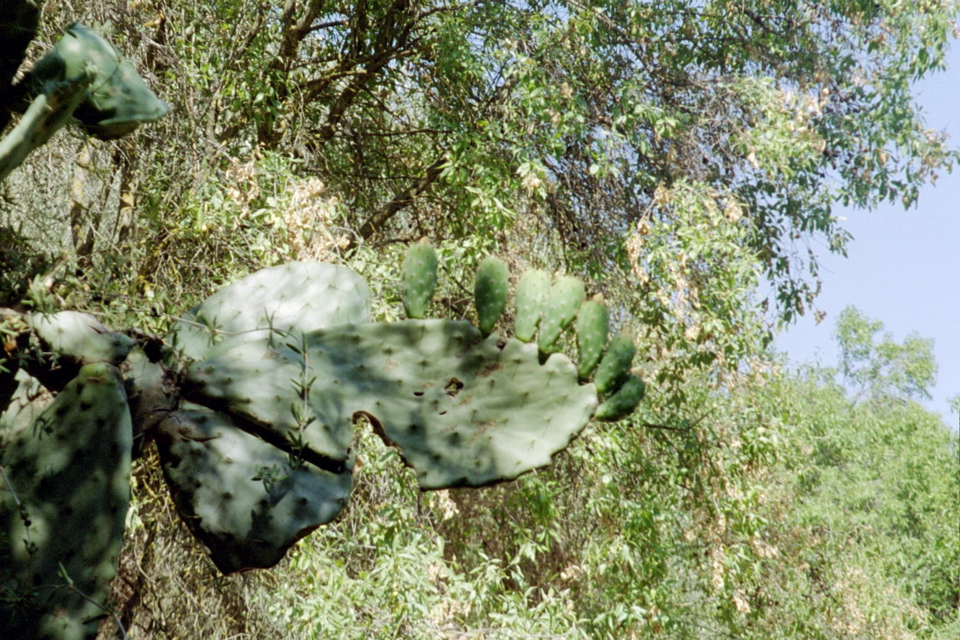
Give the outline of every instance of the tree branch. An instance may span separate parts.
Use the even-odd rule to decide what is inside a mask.
[[[405,190],[398,194],[365,222],[359,231],[359,236],[364,239],[368,239],[385,225],[390,219],[407,206],[427,189],[441,174],[443,170],[449,163],[451,159],[449,153],[443,153],[434,163],[427,167],[423,174]]]

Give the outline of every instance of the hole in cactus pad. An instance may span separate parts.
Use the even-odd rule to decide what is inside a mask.
[[[447,384],[444,389],[447,395],[454,397],[458,395],[460,390],[464,389],[464,384],[456,378],[452,378]]]

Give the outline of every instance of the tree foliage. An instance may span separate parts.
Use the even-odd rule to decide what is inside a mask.
[[[838,317],[835,335],[838,344],[840,357],[840,371],[845,381],[857,387],[858,397],[865,395],[876,398],[927,399],[931,397],[929,389],[935,382],[937,367],[933,354],[933,341],[912,333],[899,345],[888,332],[879,341],[876,336],[884,330],[882,322],[868,319],[853,307],[846,307]]]
[[[74,198],[71,227],[94,227],[102,248],[118,240],[152,248],[139,258],[136,278],[123,278],[124,294],[141,294],[158,272],[183,281],[182,263],[200,247],[221,246],[214,260],[236,264],[277,260],[294,249],[284,231],[326,233],[316,220],[297,219],[283,206],[292,188],[286,177],[318,178],[337,202],[332,246],[365,247],[428,235],[440,242],[475,243],[464,257],[475,263],[482,248],[497,246],[528,261],[589,276],[631,316],[642,321],[664,382],[681,379],[686,366],[736,365],[765,338],[755,307],[773,308],[783,320],[809,309],[819,285],[815,246],[842,252],[848,237],[831,211],[838,200],[866,207],[887,199],[913,203],[918,189],[954,160],[939,133],[927,129],[911,98],[910,82],[941,67],[956,8],[953,4],[810,3],[782,0],[686,2],[461,2],[397,0],[178,3],[155,0],[120,9],[92,1],[72,9],[78,16],[47,6],[47,30],[76,17],[92,23],[111,21],[117,41],[139,57],[176,112],[168,122],[115,149],[98,149],[83,179],[90,194]],[[98,197],[112,201],[121,220],[108,232],[90,202]],[[88,254],[87,235],[78,231],[73,242]]]
[[[427,235],[447,265],[437,302],[448,316],[472,315],[467,274],[492,250],[512,265],[577,274],[612,307],[611,325],[641,343],[639,372],[652,381],[649,407],[630,425],[591,427],[555,468],[481,495],[462,490],[421,496],[395,456],[364,436],[354,506],[275,572],[217,579],[162,499],[154,454],[138,463],[131,531],[114,595],[119,616],[134,633],[152,637],[521,637],[526,636],[716,638],[957,637],[956,439],[911,401],[926,395],[935,374],[928,341],[913,337],[896,344],[874,320],[846,311],[838,328],[843,375],[874,402],[851,402],[823,370],[787,377],[766,361],[770,327],[811,309],[819,288],[818,251],[843,252],[849,238],[833,211],[839,202],[867,208],[885,200],[913,205],[920,187],[951,166],[955,156],[913,103],[911,83],[940,69],[958,10],[954,2],[747,0],[519,0],[319,0],[110,3],[86,0],[45,5],[34,59],[73,19],[102,27],[171,109],[171,116],[128,139],[99,143],[64,132],[0,186],[0,302],[88,310],[115,324],[165,331],[177,313],[242,274],[295,258],[345,263],[368,277],[380,320],[398,316],[400,247]]]

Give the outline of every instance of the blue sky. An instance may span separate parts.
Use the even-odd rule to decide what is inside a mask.
[[[929,408],[942,414],[947,422],[956,430],[958,416],[949,410],[948,397],[960,394],[960,169],[958,165],[951,174],[942,174],[935,186],[924,187],[916,206],[908,210],[890,205],[871,211],[845,209],[837,212],[846,220],[841,224],[855,236],[848,249],[848,259],[823,253],[821,274],[824,284],[816,306],[829,315],[817,326],[810,313],[778,337],[776,343],[794,364],[811,360],[831,365],[836,363],[836,349],[832,334],[837,316],[847,305],[854,305],[869,318],[881,321],[898,342],[912,332],[934,340],[934,351],[939,367],[937,382]],[[915,86],[917,101],[924,111],[927,126],[948,132],[953,148],[960,147],[960,42],[954,41],[950,49],[947,70],[931,76]]]

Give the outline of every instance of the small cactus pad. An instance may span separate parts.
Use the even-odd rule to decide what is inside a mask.
[[[104,362],[116,365],[124,360],[135,342],[126,335],[111,332],[92,316],[74,311],[64,311],[54,314],[35,314],[30,316],[28,321],[34,332],[41,340],[46,348],[58,355],[73,358],[84,364]]]
[[[541,352],[550,353],[558,350],[558,341],[561,334],[573,321],[584,298],[585,292],[583,282],[572,276],[563,276],[554,283],[549,291],[542,316],[539,338],[539,347]]]
[[[236,428],[227,416],[188,403],[183,409],[168,416],[158,428],[157,441],[163,472],[182,518],[197,538],[205,545],[218,569],[225,574],[247,569],[271,567],[281,559],[289,547],[318,527],[333,520],[347,502],[352,484],[350,469],[334,475],[303,461],[291,465],[291,457],[263,441]]]
[[[347,460],[354,419],[359,415],[369,416],[386,441],[397,446],[406,462],[415,468],[421,488],[432,489],[456,486],[480,486],[510,479],[547,463],[583,429],[597,405],[594,386],[578,384],[575,366],[560,353],[540,365],[536,347],[492,335],[485,339],[470,323],[444,320],[410,320],[394,323],[335,327],[306,334],[306,345],[290,348],[273,344],[265,337],[188,368],[186,394],[191,401],[232,415],[244,429],[253,431],[272,444],[302,440],[307,451],[325,460]],[[301,429],[291,406],[305,401],[312,421]],[[306,400],[300,390],[304,377],[310,383]]]
[[[0,601],[0,638],[92,639],[97,633],[97,618],[104,613],[111,581],[116,571],[129,496],[131,426],[124,390],[117,370],[106,363],[86,365],[34,422],[2,450],[6,481],[0,484],[0,588],[6,596]]]
[[[131,63],[123,58],[117,49],[108,41],[94,31],[79,23],[74,23],[68,27],[63,37],[30,71],[31,81],[40,90],[46,92],[46,87],[65,80],[71,80],[91,72],[94,76],[84,100],[72,114],[90,134],[103,139],[112,139],[131,133],[140,123],[156,121],[167,113],[168,107],[148,88]]]
[[[523,342],[529,342],[533,340],[540,321],[550,287],[550,276],[543,270],[529,270],[522,275],[518,284],[516,294],[515,337]]]
[[[615,421],[627,416],[635,410],[645,393],[645,384],[639,377],[629,374],[618,391],[606,400],[599,406],[594,418],[601,421]]]
[[[174,327],[167,339],[191,359],[204,359],[274,331],[308,332],[316,329],[343,324],[361,324],[369,321],[370,311],[369,290],[365,281],[355,272],[347,268],[324,263],[310,262],[293,262],[284,265],[263,269],[221,289],[183,316]]]
[[[625,336],[619,335],[612,339],[598,367],[594,381],[598,393],[602,396],[616,391],[625,380],[630,371],[633,359],[636,353],[636,348],[633,342]]]
[[[475,300],[478,317],[478,326],[481,332],[485,336],[489,335],[505,309],[509,287],[509,271],[507,265],[501,260],[490,255],[482,261],[478,268],[475,285]]]
[[[427,307],[433,296],[437,282],[437,276],[438,262],[435,250],[431,245],[424,243],[418,243],[410,246],[404,260],[402,270],[402,300],[407,317],[413,319],[422,319],[425,315]]]
[[[581,380],[588,379],[599,363],[606,345],[608,334],[609,316],[607,306],[600,299],[584,302],[579,309],[576,325],[577,340],[579,356],[578,374]]]

